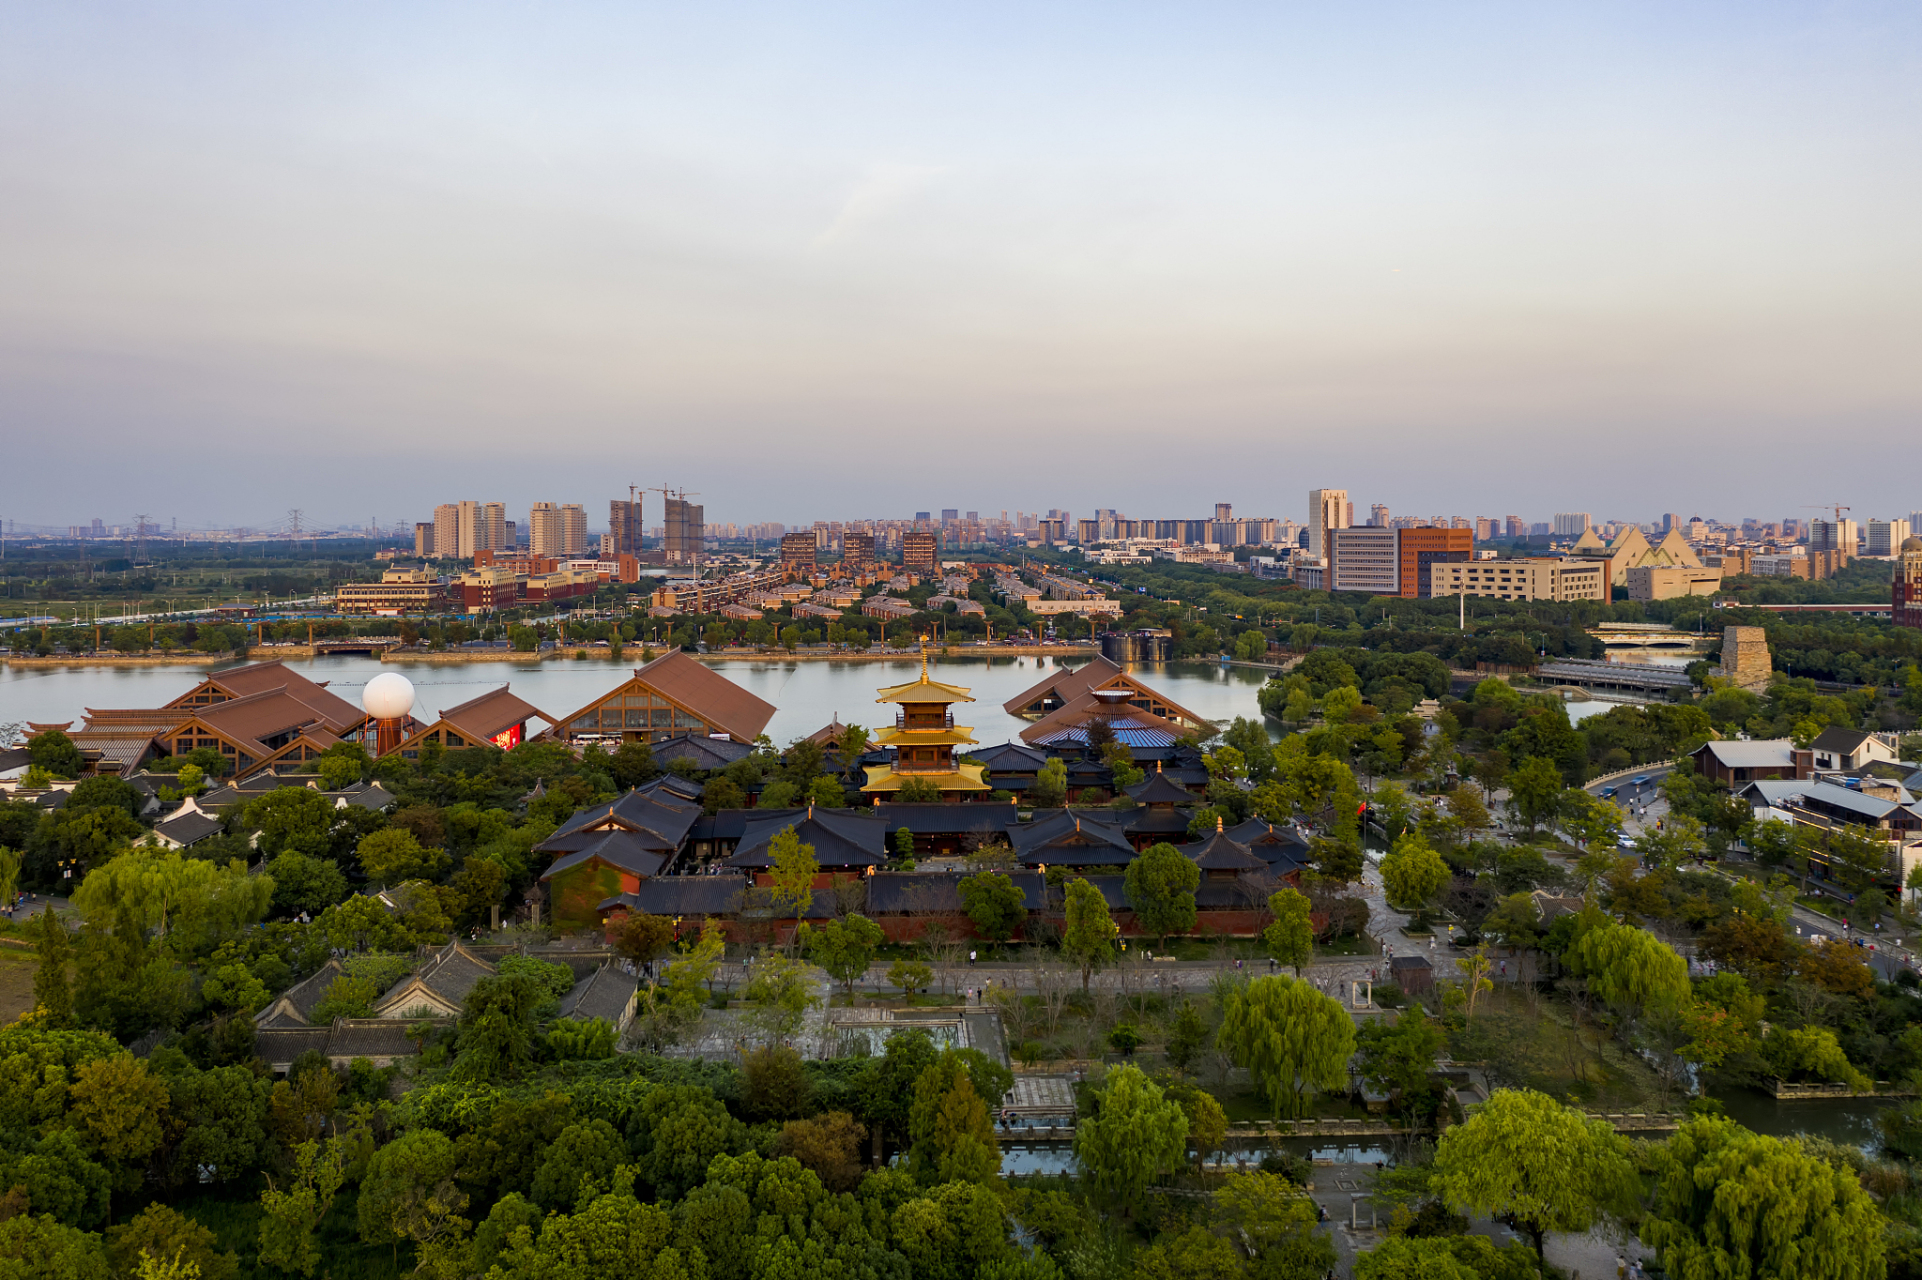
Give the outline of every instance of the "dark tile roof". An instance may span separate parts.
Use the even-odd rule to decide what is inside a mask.
[[[1083,876],[1091,885],[1101,892],[1111,911],[1133,909],[1126,896],[1124,876],[1116,875]]]
[[[1176,805],[1185,806],[1197,804],[1201,799],[1162,770],[1149,771],[1144,781],[1126,789],[1128,794],[1140,805]]]
[[[1135,809],[1115,812],[1125,815],[1126,833],[1132,837],[1152,836],[1158,838],[1172,837],[1171,843],[1179,843],[1186,840],[1191,817],[1187,811],[1156,808],[1136,807]]]
[[[638,987],[638,977],[622,971],[611,963],[604,963],[587,978],[579,982],[561,1001],[560,1016],[583,1020],[602,1018],[619,1028],[626,1020]]]
[[[967,872],[878,872],[867,878],[867,914],[872,916],[950,913],[964,910],[959,887]],[[1016,871],[1008,874],[1014,885],[1022,891],[1027,910],[1038,911],[1045,910],[1047,893],[1043,875],[1034,872]]]
[[[418,1054],[416,1042],[408,1034],[408,1021],[396,1019],[356,1019],[337,1022],[332,1028],[325,1050],[329,1057],[337,1061],[362,1057],[371,1059],[408,1057]]]
[[[1810,750],[1848,754],[1857,750],[1873,736],[1868,732],[1830,724],[1810,744]]]
[[[25,748],[0,749],[0,772],[26,767],[31,764],[31,753]]]
[[[707,876],[670,876],[643,880],[634,892],[621,894],[600,904],[601,911],[616,905],[624,905],[631,911],[663,916],[723,916],[739,914],[743,910],[749,881],[743,874]]]
[[[1133,859],[1135,851],[1123,832],[1122,824],[1064,810],[1058,810],[1031,823],[1010,824],[1008,831],[1019,861],[1025,865],[1055,864],[1064,865],[1118,865]]]
[[[189,847],[221,831],[223,824],[219,818],[201,812],[191,811],[157,824],[154,829],[155,834],[172,841],[183,847]]]
[[[750,870],[772,866],[769,846],[775,835],[792,825],[802,842],[813,846],[816,861],[823,869],[878,866],[888,861],[886,820],[866,809],[855,810],[814,807],[798,819],[776,817],[748,824],[735,854],[726,865]]]
[[[668,737],[651,744],[654,761],[663,767],[677,760],[687,760],[701,770],[717,770],[753,754],[754,746],[729,739],[708,737],[687,732]]]
[[[679,850],[702,811],[697,802],[682,797],[667,787],[651,785],[653,790],[636,789],[607,804],[593,806],[575,813],[549,838],[534,847],[537,852],[568,853],[579,851],[592,843],[598,829],[626,830],[640,837],[642,845],[664,853]]]
[[[255,1042],[255,1053],[274,1070],[285,1071],[294,1060],[309,1051],[325,1052],[333,1033],[332,1027],[285,1027],[257,1030]]]
[[[691,830],[691,838],[698,840],[739,842],[749,824],[776,818],[792,821],[805,815],[805,807],[793,808],[771,808],[718,810],[714,815],[704,815]]]
[[[595,860],[644,878],[659,875],[671,856],[671,851],[663,852],[654,841],[641,834],[616,830],[603,833],[583,833],[591,839],[581,849],[559,856],[539,877],[546,880],[584,863]]]
[[[985,764],[990,775],[1005,773],[1030,774],[1037,773],[1050,757],[1046,752],[1018,743],[1005,743],[984,747],[973,747],[968,750],[969,755]]]
[[[330,959],[312,975],[291,987],[253,1017],[257,1027],[264,1029],[308,1025],[311,1021],[311,1011],[323,997],[334,979],[342,975],[344,971],[338,960]]]
[[[1018,820],[1017,806],[1011,803],[967,802],[963,803],[884,803],[872,809],[884,818],[888,836],[904,827],[919,835],[975,835],[1003,837],[1009,824]]]
[[[1252,819],[1226,831],[1228,835],[1267,863],[1278,875],[1309,864],[1309,842],[1291,826],[1266,823],[1258,819]]]
[[[469,951],[457,940],[439,951],[417,972],[401,979],[376,1002],[376,1010],[403,1015],[413,1006],[407,1003],[414,993],[424,989],[457,1008],[481,978],[493,975],[498,971],[493,964]]]
[[[1205,872],[1265,873],[1269,869],[1267,861],[1253,854],[1249,847],[1237,841],[1218,828],[1198,844],[1181,850]]]
[[[372,811],[383,810],[393,805],[397,798],[377,782],[355,783],[337,792],[323,792],[329,799]]]
[[[1426,956],[1416,955],[1399,955],[1391,958],[1389,964],[1390,971],[1397,974],[1406,971],[1421,971],[1433,969]]]

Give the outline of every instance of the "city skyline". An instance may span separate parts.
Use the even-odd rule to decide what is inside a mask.
[[[1843,499],[1864,513],[1912,511],[1906,468],[1855,466],[1857,455],[1911,439],[1922,405],[1916,204],[1922,92],[1906,63],[1922,14],[1892,5],[1817,23],[1785,9],[1709,5],[1552,11],[1498,4],[1465,14],[977,7],[948,15],[859,6],[704,13],[592,6],[560,13],[484,8],[261,13],[212,3],[157,12],[8,8],[0,50],[0,244],[0,515],[45,525],[152,510],[156,490],[194,491],[209,521],[260,526],[298,505],[327,523],[423,517],[427,492],[489,494],[519,511],[556,493],[596,506],[582,471],[699,491],[716,519],[805,521],[880,505],[873,459],[909,445],[938,453],[953,490],[997,494],[996,508],[1205,512],[1228,474],[1248,479],[1236,507],[1284,517],[1307,488],[1337,482],[1397,509],[1544,510],[1761,514]],[[77,440],[108,465],[73,466]]]

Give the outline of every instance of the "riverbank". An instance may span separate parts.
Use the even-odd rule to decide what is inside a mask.
[[[247,656],[230,651],[212,653],[190,650],[157,653],[125,654],[116,653],[68,655],[9,655],[0,659],[0,664],[21,668],[87,667],[92,666],[125,667],[195,665],[216,665],[243,660]]]
[[[329,654],[329,648],[306,644],[273,644],[256,646],[244,654],[231,651],[212,653],[191,650],[135,654],[8,655],[0,658],[0,665],[28,668],[217,665],[246,661],[303,660]],[[644,647],[634,643],[617,652],[602,646],[563,646],[534,652],[509,649],[402,650],[388,649],[380,654],[381,662],[444,665],[502,662],[595,661],[639,664]],[[788,651],[778,647],[689,654],[705,663],[752,662],[894,662],[919,660],[920,649],[848,649]],[[957,645],[928,651],[932,658],[1053,656],[1059,658],[1094,657],[1100,652],[1095,645],[1037,645],[1015,646]]]

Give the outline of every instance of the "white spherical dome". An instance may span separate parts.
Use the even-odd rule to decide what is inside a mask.
[[[400,719],[412,710],[415,698],[414,688],[409,680],[398,673],[388,672],[376,676],[365,685],[362,695],[362,705],[366,713],[378,720]]]

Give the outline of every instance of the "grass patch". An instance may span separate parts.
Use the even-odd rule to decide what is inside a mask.
[[[1526,996],[1499,990],[1482,996],[1472,1025],[1449,1018],[1449,1050],[1457,1061],[1486,1063],[1495,1084],[1535,1089],[1575,1104],[1605,1111],[1643,1110],[1658,1107],[1662,1101],[1661,1082],[1652,1070],[1591,1021],[1577,1029],[1572,1006],[1544,997],[1533,1010]]]
[[[38,958],[31,952],[9,947],[0,947],[0,1021],[12,1021],[34,1007],[33,982]]]

